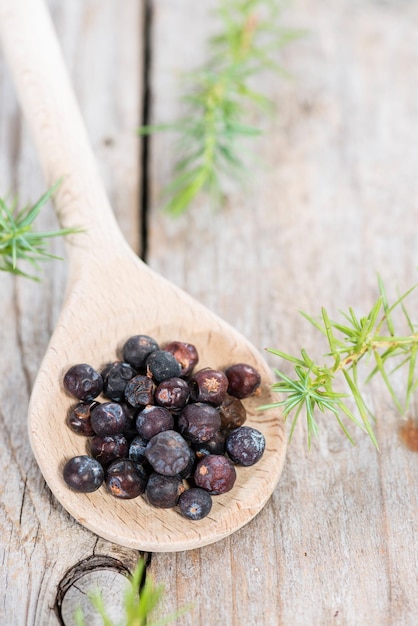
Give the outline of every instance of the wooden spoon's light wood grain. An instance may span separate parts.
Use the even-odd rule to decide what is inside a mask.
[[[257,350],[238,332],[175,286],[149,269],[130,249],[119,230],[102,184],[48,14],[41,0],[3,0],[0,4],[0,27],[3,44],[23,109],[36,145],[48,185],[63,179],[54,201],[62,226],[83,226],[84,232],[73,237],[69,246],[70,272],[65,303],[33,389],[29,410],[29,431],[32,448],[45,479],[58,500],[80,523],[105,538],[129,547],[154,551],[178,551],[206,545],[225,537],[252,519],[268,500],[280,476],[286,449],[282,416],[279,411],[257,412],[256,406],[273,400],[270,389],[272,373]],[[224,367],[232,362],[247,362],[258,368],[263,379],[261,396],[247,401],[248,423],[260,429],[267,439],[266,453],[254,468],[238,468],[238,481],[231,492],[216,498],[210,516],[194,525],[171,510],[158,511],[149,507],[143,499],[120,501],[110,496],[103,487],[93,494],[81,495],[68,489],[61,477],[62,466],[69,457],[86,452],[85,440],[73,434],[64,424],[67,410],[74,401],[65,394],[62,385],[63,372],[76,362],[88,362],[98,368],[117,357],[117,349],[131,334],[148,333],[162,343],[177,339],[194,343],[200,352],[200,366]]]

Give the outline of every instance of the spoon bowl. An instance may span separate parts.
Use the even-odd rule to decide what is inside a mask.
[[[283,418],[280,410],[258,411],[257,406],[278,400],[271,392],[273,376],[262,356],[240,333],[173,284],[154,272],[137,257],[125,241],[116,223],[99,176],[49,16],[42,0],[2,0],[0,8],[0,33],[22,106],[36,145],[48,184],[63,179],[53,201],[62,227],[82,226],[84,230],[71,238],[68,248],[69,276],[63,308],[34,385],[29,406],[28,425],[32,449],[47,484],[62,506],[81,524],[105,539],[135,549],[158,552],[177,551],[201,547],[224,538],[250,521],[267,502],[280,477],[286,450]],[[67,412],[75,402],[64,390],[62,382],[65,371],[76,363],[88,363],[99,370],[106,363],[116,359],[121,346],[128,337],[136,334],[146,334],[153,337],[163,346],[165,342],[176,340],[194,343],[199,353],[199,368],[208,366],[221,369],[234,363],[245,362],[254,366],[262,376],[261,395],[244,400],[248,415],[246,424],[260,430],[266,438],[266,449],[260,461],[253,467],[237,467],[237,481],[230,492],[213,498],[213,507],[207,518],[192,523],[174,511],[151,507],[143,498],[120,500],[110,495],[105,486],[90,494],[76,493],[67,486],[62,477],[63,466],[70,457],[86,453],[86,439],[72,432],[65,424]]]

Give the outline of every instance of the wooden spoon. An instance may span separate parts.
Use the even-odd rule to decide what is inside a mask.
[[[258,513],[274,490],[282,470],[286,448],[283,421],[280,411],[258,412],[255,407],[278,399],[271,394],[272,373],[256,349],[239,333],[174,285],[152,271],[133,253],[119,230],[101,182],[48,12],[42,0],[0,0],[0,31],[5,51],[28,124],[37,147],[47,184],[51,185],[62,177],[63,181],[55,196],[55,207],[62,227],[82,226],[86,231],[72,237],[68,250],[70,269],[64,305],[32,391],[28,420],[31,446],[45,480],[60,503],[81,524],[110,541],[133,548],[150,551],[176,551],[200,547],[224,538],[244,525]],[[186,520],[174,511],[152,508],[142,497],[125,501],[112,497],[104,486],[92,494],[75,493],[67,487],[62,478],[62,468],[67,458],[86,453],[86,439],[75,434],[64,424],[67,411],[74,402],[64,391],[62,384],[63,374],[72,364],[86,362],[98,368],[116,358],[116,350],[129,336],[142,333],[153,336],[162,344],[170,340],[182,340],[195,344],[200,354],[200,366],[224,367],[231,363],[246,362],[255,366],[262,375],[261,395],[245,401],[248,412],[247,423],[264,432],[267,444],[263,458],[252,468],[237,467],[238,478],[232,492],[216,497],[210,515],[197,523]]]

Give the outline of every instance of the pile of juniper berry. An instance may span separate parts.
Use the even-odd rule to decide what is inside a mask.
[[[212,496],[225,493],[232,489],[236,479],[236,466],[252,466],[262,457],[266,440],[259,430],[243,425],[246,419],[246,409],[241,401],[257,392],[261,383],[260,375],[251,365],[240,363],[229,366],[224,371],[206,368],[195,371],[199,355],[194,345],[180,341],[173,341],[160,348],[156,340],[146,335],[135,335],[128,339],[122,349],[123,359],[107,364],[100,373],[89,364],[76,364],[66,372],[63,382],[65,390],[79,402],[68,410],[67,424],[73,432],[88,437],[89,454],[73,457],[64,464],[63,477],[68,486],[79,492],[94,492],[104,483],[114,497],[129,499],[142,495],[150,505],[160,508],[175,508],[179,513],[191,520],[200,520],[210,513],[212,505]],[[104,395],[103,403],[94,399]]]

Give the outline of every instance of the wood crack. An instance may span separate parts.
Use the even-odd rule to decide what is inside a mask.
[[[151,49],[152,17],[153,13],[152,6],[152,0],[147,0],[144,2],[143,15],[143,45],[141,53],[142,55],[142,102],[141,125],[146,125],[150,124],[151,98],[150,86],[151,82]],[[150,188],[150,165],[149,161],[150,153],[150,137],[145,136],[141,138],[140,147],[140,161],[142,181],[140,203],[140,225],[141,231],[140,235],[141,247],[140,255],[143,261],[146,262],[148,253],[148,227]]]

